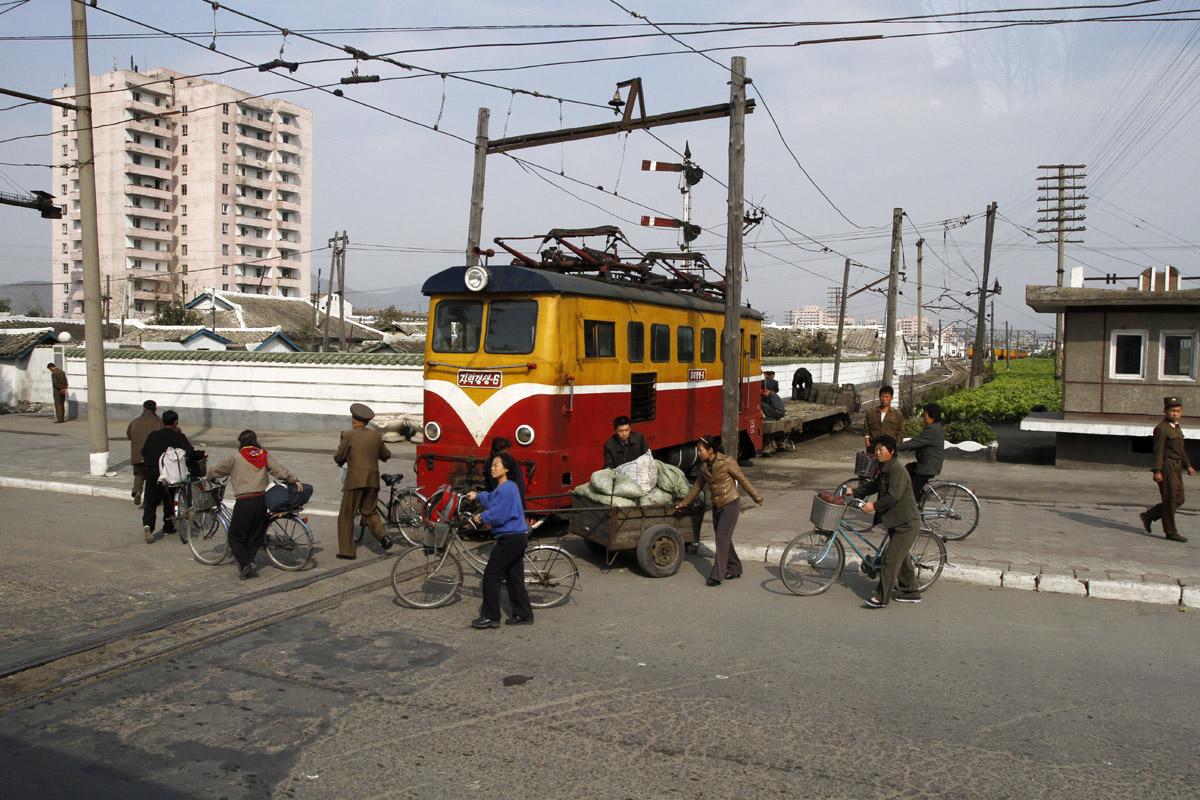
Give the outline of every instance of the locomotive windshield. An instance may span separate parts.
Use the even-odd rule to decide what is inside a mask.
[[[432,346],[434,352],[457,353],[473,353],[478,351],[480,342],[482,325],[483,302],[475,300],[444,300],[438,303],[435,313]]]
[[[485,352],[496,354],[528,354],[533,352],[536,338],[538,311],[538,301],[528,300],[510,301],[494,300],[489,304],[487,330],[484,346]]]

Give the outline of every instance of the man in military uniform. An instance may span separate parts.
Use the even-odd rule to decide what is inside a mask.
[[[1187,542],[1187,538],[1178,533],[1175,522],[1175,512],[1183,503],[1185,498],[1182,477],[1184,468],[1190,476],[1195,474],[1186,452],[1184,435],[1179,424],[1182,414],[1182,403],[1178,397],[1166,397],[1164,401],[1164,418],[1153,430],[1153,480],[1157,483],[1161,498],[1160,502],[1139,515],[1146,533],[1152,533],[1152,522],[1161,519],[1165,538],[1177,542]]]
[[[393,543],[378,512],[378,499],[380,476],[379,463],[390,458],[390,451],[383,442],[381,432],[367,428],[367,424],[376,414],[365,404],[356,403],[350,406],[352,430],[342,432],[340,444],[334,458],[336,463],[347,468],[338,520],[338,559],[356,559],[356,549],[353,531],[355,517],[359,516],[384,550],[390,549]]]
[[[891,405],[895,393],[891,386],[883,386],[879,392],[879,408],[868,409],[865,416],[865,441],[866,451],[870,454],[878,437],[882,435],[889,435],[898,442],[903,440],[905,431],[905,420],[903,414]]]
[[[897,441],[889,434],[882,434],[876,439],[875,452],[881,469],[872,481],[855,489],[854,495],[861,498],[873,494],[879,495],[875,501],[866,503],[861,510],[867,513],[873,513],[888,530],[888,538],[882,557],[882,566],[879,573],[879,586],[865,604],[871,608],[882,608],[888,604],[894,590],[899,590],[898,602],[919,603],[921,599],[916,572],[909,554],[921,530],[921,517],[912,489],[908,472],[895,458]]]
[[[126,432],[127,438],[131,443],[131,462],[134,479],[131,493],[135,505],[141,506],[146,474],[146,469],[142,449],[149,434],[163,428],[163,422],[156,413],[156,401],[147,399],[143,404],[143,414],[129,423]],[[156,463],[153,469],[157,469]]]
[[[47,367],[51,374],[52,386],[52,394],[55,410],[55,423],[65,423],[65,403],[68,385],[68,381],[65,371],[58,369],[52,361]]]

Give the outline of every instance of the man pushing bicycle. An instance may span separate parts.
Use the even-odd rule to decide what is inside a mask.
[[[893,436],[883,433],[872,440],[880,472],[872,479],[860,485],[853,495],[860,498],[873,494],[879,495],[875,501],[864,504],[862,510],[869,514],[879,512],[881,522],[888,531],[888,540],[883,552],[877,591],[865,603],[870,608],[881,608],[888,604],[894,589],[899,588],[898,602],[917,603],[921,600],[916,573],[909,553],[921,529],[921,519],[908,472],[895,458],[897,443]]]

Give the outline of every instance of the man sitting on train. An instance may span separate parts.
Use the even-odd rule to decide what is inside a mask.
[[[782,418],[786,412],[785,406],[783,401],[777,393],[765,386],[761,388],[762,404],[762,412],[764,420],[777,420]]]
[[[606,441],[603,447],[604,455],[604,468],[612,469],[635,460],[650,450],[645,438],[642,434],[632,431],[630,417],[622,415],[613,419],[614,435]]]

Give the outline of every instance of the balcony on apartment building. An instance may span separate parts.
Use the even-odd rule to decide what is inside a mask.
[[[272,165],[270,159],[270,151],[253,150],[253,147],[251,153],[244,155],[236,155],[234,160],[236,165],[251,168],[267,170],[271,169]],[[262,158],[255,154],[259,152],[262,152]]]
[[[269,151],[272,147],[272,143],[270,139],[271,134],[269,132],[257,131],[253,129],[238,127],[235,137],[235,142],[237,146],[245,148],[247,147],[259,150]]]
[[[275,207],[281,211],[286,211],[296,213],[300,212],[302,208],[300,204],[298,194],[294,192],[281,192],[277,191],[276,195],[284,194],[290,197],[295,197],[295,199],[284,200],[280,199],[275,199]]]
[[[128,174],[141,176],[146,178],[170,181],[172,177],[171,166],[171,159],[169,155],[141,157],[141,163],[128,162],[124,163],[124,171]],[[154,159],[159,161],[159,166],[154,166]]]
[[[267,193],[271,191],[275,185],[271,177],[272,173],[270,169],[261,169],[262,178],[258,178],[256,174],[239,174],[234,177],[234,181],[235,185],[250,187],[254,189],[264,191],[264,197],[270,197]]]
[[[131,96],[126,98],[125,108],[146,115],[170,113],[172,109],[168,98],[160,97],[148,92],[139,92],[141,99],[135,99]],[[158,104],[154,103],[157,98]]]
[[[159,118],[151,119],[133,119],[125,121],[125,130],[139,134],[143,137],[143,142],[154,146],[154,139],[161,139],[165,148],[169,147],[174,137],[174,129],[172,124]],[[150,136],[149,142],[145,139]]]
[[[162,138],[161,135],[148,136],[147,134],[140,134],[142,138],[141,142],[137,142],[126,139],[124,143],[124,149],[131,153],[136,153],[153,157],[166,158],[170,158],[171,150],[164,148],[156,148],[153,144],[154,138]]]
[[[169,207],[171,203],[160,200],[160,208],[155,209],[152,202],[148,203],[144,202],[142,206],[135,206],[131,204],[127,204],[124,208],[125,213],[129,216],[136,216],[153,220],[164,220],[168,221],[173,219],[174,215]]]
[[[263,216],[259,216],[252,213],[242,213],[243,216],[248,216],[265,219],[269,219],[273,208],[273,204],[269,197],[268,193],[264,192],[264,198],[258,198],[252,194],[248,195],[242,195],[238,194],[234,196],[233,201],[236,205],[263,212]]]
[[[283,141],[281,136],[277,135],[274,142],[272,143],[276,151],[297,155],[301,154],[303,150],[302,142],[297,134],[287,134],[288,138],[287,142]]]
[[[172,251],[160,244],[160,250],[153,249],[153,243],[142,237],[132,235],[126,230],[126,240],[132,240],[136,239],[141,242],[141,247],[137,247],[130,244],[124,248],[124,253],[130,265],[139,259],[142,263],[142,268],[153,271],[157,263],[159,271],[167,269],[167,265],[172,259]]]
[[[169,201],[173,196],[173,192],[170,188],[170,182],[163,182],[161,185],[169,188],[155,188],[151,185],[127,183],[123,186],[124,192],[127,196],[138,196],[151,199],[165,200]],[[150,203],[151,208],[154,204]]]
[[[274,127],[273,114],[270,109],[261,109],[250,106],[239,106],[235,118],[236,124],[255,128],[270,132]]]
[[[176,238],[172,231],[164,226],[157,230],[151,226],[146,228],[144,219],[141,227],[127,224],[124,233],[127,238],[136,238],[142,241],[144,250],[149,242],[158,242],[161,250],[169,251]],[[154,253],[153,244],[149,244],[150,251]]]

